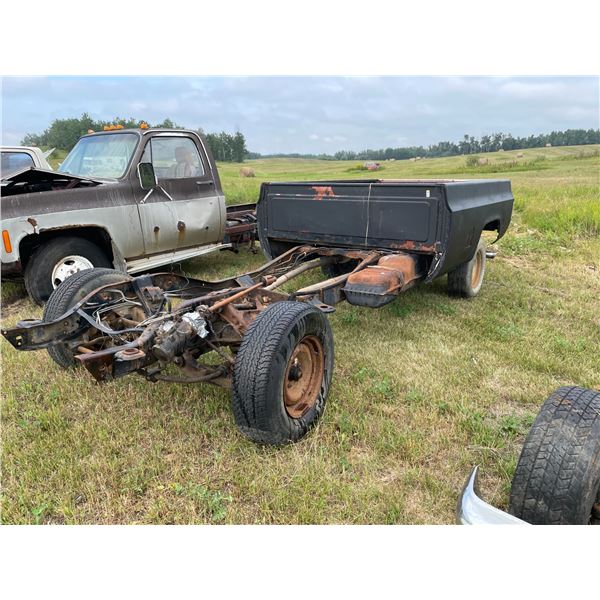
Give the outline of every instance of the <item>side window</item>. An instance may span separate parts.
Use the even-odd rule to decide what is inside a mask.
[[[28,153],[22,152],[1,152],[1,173],[3,177],[7,175],[18,171],[24,168],[34,166],[34,162],[32,158]]]
[[[156,174],[158,179],[175,179],[204,176],[204,170],[201,159],[196,146],[190,138],[182,137],[154,137],[146,147],[141,162],[152,162]]]

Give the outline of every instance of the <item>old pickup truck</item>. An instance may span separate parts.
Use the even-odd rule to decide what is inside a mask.
[[[252,240],[256,228],[253,205],[226,206],[217,169],[210,151],[201,135],[193,131],[142,128],[110,130],[83,136],[61,164],[58,172],[31,167],[22,168],[2,178],[2,236],[1,261],[3,277],[23,275],[28,293],[35,302],[43,304],[59,284],[76,272],[94,267],[112,267],[123,272],[136,273]]]
[[[261,244],[272,260],[252,272],[213,282],[183,277],[170,272],[134,277],[105,268],[78,272],[52,292],[42,319],[22,321],[1,333],[18,351],[46,348],[54,361],[64,368],[82,364],[100,383],[135,372],[153,382],[210,383],[231,389],[232,409],[239,429],[253,442],[279,444],[300,440],[323,414],[333,373],[335,344],[327,316],[342,299],[359,306],[381,307],[419,282],[429,282],[447,273],[449,293],[470,298],[480,293],[486,265],[486,247],[481,238],[482,230],[493,230],[503,236],[511,219],[513,198],[509,181],[401,181],[367,180],[263,184],[257,207]],[[325,277],[299,288],[291,284],[295,276],[320,269]]]
[[[0,149],[1,160],[0,169],[0,174],[3,180],[9,175],[25,168],[36,167],[41,169],[52,170],[51,166],[47,160],[56,148],[43,152],[39,147],[19,146],[2,146]]]

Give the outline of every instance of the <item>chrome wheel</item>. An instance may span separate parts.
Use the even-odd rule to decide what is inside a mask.
[[[72,275],[80,271],[93,268],[94,266],[90,260],[83,256],[77,255],[70,255],[62,259],[53,267],[51,279],[53,288],[55,289],[66,279]]]

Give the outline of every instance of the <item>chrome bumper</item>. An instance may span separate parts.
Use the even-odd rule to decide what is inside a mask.
[[[473,469],[462,491],[458,500],[456,514],[456,520],[458,524],[469,525],[490,525],[517,524],[525,525],[529,524],[518,518],[500,510],[485,502],[478,495],[478,468],[476,465]]]

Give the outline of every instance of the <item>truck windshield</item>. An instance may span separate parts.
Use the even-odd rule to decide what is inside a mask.
[[[138,135],[131,133],[124,133],[120,134],[111,134],[87,137],[80,139],[65,159],[59,168],[60,172],[84,177],[97,178],[116,179],[124,175],[138,141]]]
[[[1,162],[0,173],[3,178],[22,169],[27,167],[31,167],[35,166],[32,157],[27,153],[23,152],[1,151]]]

